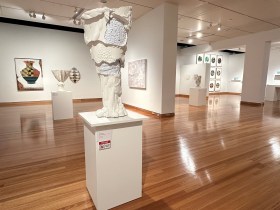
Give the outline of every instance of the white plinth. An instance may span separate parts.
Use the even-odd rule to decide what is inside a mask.
[[[70,91],[53,91],[51,95],[52,97],[52,106],[53,120],[56,120],[73,118],[73,109],[72,92]]]
[[[144,116],[130,111],[128,111],[128,116],[117,118],[97,118],[94,112],[89,112],[79,113],[84,122],[85,159],[86,169],[86,186],[97,209],[102,210],[109,209],[138,198],[142,196],[142,120],[148,118]],[[100,150],[100,144],[109,140],[111,141],[111,145],[109,149]],[[102,134],[106,137],[101,139]]]
[[[189,103],[189,105],[196,106],[202,106],[206,105],[206,99],[207,89],[205,88],[190,88]]]
[[[280,85],[267,85],[266,88],[265,96],[265,100],[270,101],[276,101],[280,100]]]

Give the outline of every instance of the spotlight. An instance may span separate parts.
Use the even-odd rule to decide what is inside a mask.
[[[221,31],[221,25],[219,23],[217,30],[220,31]]]
[[[78,8],[75,8],[75,9],[74,13],[77,14],[78,12]]]
[[[46,17],[44,13],[43,12],[42,19],[45,20],[46,18]]]
[[[196,35],[197,38],[200,38],[204,35],[202,33],[198,32]]]
[[[77,22],[76,19],[73,19],[73,22],[76,26]]]
[[[193,39],[190,39],[189,37],[188,42],[189,44],[193,43]]]
[[[36,14],[37,13],[33,12],[32,17],[35,18],[36,18]]]
[[[32,19],[32,14],[33,13],[29,12],[29,15]]]

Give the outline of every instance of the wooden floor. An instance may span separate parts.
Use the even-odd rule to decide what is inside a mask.
[[[264,107],[240,106],[240,96],[210,96],[208,107],[189,107],[187,98],[176,98],[176,117],[160,119],[152,118],[144,122],[143,131],[143,197],[120,206],[114,209],[160,209],[221,209],[225,210],[236,209],[280,209],[280,103],[267,102]],[[74,105],[75,119],[52,122],[51,105],[44,105],[0,107],[0,210],[69,209],[95,209],[85,186],[85,173],[83,131],[82,122],[77,115],[78,112],[95,110],[101,107],[100,101],[93,103],[78,103]]]

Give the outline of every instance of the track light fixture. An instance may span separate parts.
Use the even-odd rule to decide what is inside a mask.
[[[81,25],[81,20],[77,19],[73,19],[73,23],[76,25]]]
[[[77,14],[78,12],[78,8],[76,6],[74,13]]]
[[[217,30],[217,31],[221,31],[221,24],[219,24]]]
[[[29,17],[34,18],[36,18],[36,14],[35,11],[30,11],[29,13]]]
[[[46,18],[46,17],[44,13],[43,12],[42,19],[45,20]]]

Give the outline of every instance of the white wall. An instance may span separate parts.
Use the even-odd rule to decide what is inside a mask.
[[[179,84],[181,80],[180,78],[180,74],[182,74],[182,70],[184,69],[186,65],[196,64],[196,55],[199,53],[204,53],[200,51],[201,46],[195,46],[197,47],[192,47],[180,49],[178,47],[177,54],[177,62],[176,79],[177,85],[176,83],[176,94],[185,94],[185,92],[179,91],[183,89],[179,88],[181,84]],[[222,71],[221,88],[220,92],[227,92],[228,88],[228,73],[227,69],[228,69],[229,58],[229,54],[228,53],[213,51],[215,52],[209,52],[204,54],[207,54],[222,55],[223,57]],[[184,84],[182,84],[182,85],[186,85]]]
[[[176,32],[177,22],[177,6],[169,4],[162,4],[162,5],[154,9],[134,22],[128,36],[128,50],[126,54],[126,63],[125,67],[122,71],[122,88],[123,92],[122,99],[124,103],[161,114],[170,112],[174,113],[175,87],[176,61],[176,48],[177,36]],[[147,59],[146,89],[133,89],[128,87],[128,74],[127,63],[138,59]],[[163,101],[167,99],[163,94],[172,95],[167,104]],[[165,89],[169,89],[168,93],[164,92]],[[171,43],[171,49],[167,48]],[[170,20],[166,21],[167,20],[169,15]],[[168,25],[170,30],[168,33]]]
[[[85,45],[82,33],[78,33],[39,28],[24,26],[0,23],[0,47],[1,45],[0,58],[1,64],[0,68],[1,75],[0,90],[0,102],[34,101],[47,100],[51,100],[51,91],[55,91],[57,88],[57,82],[51,71],[56,69],[67,70],[75,67],[81,72],[81,79],[76,85],[69,80],[65,81],[65,89],[73,92],[73,98],[77,99],[88,98],[101,98],[100,84],[99,79],[96,73],[94,63],[91,59],[88,47]],[[18,92],[17,90],[15,70],[14,62],[14,58],[38,58],[42,59],[43,70],[44,90],[42,91],[24,91]]]
[[[207,74],[207,70],[209,73],[210,68],[210,64],[191,64],[189,65],[185,65],[181,66],[180,74],[180,78],[179,93],[185,95],[189,95],[189,92],[190,88],[196,87],[195,81],[194,79],[194,75],[197,74],[203,77],[201,79],[201,83],[200,87],[203,88],[208,88],[209,80],[209,74]]]
[[[274,85],[280,85],[280,80],[274,80],[274,75],[278,73],[276,72],[280,72],[280,49],[272,49],[270,52],[270,56],[268,72],[267,79],[267,84]]]
[[[228,56],[228,66],[226,70],[228,72],[227,77],[228,75],[227,82],[228,82],[227,91],[225,92],[237,93],[241,93],[242,91],[242,83],[240,82],[232,82],[232,80],[236,77],[242,81],[243,80],[244,64],[245,54],[234,54]]]

